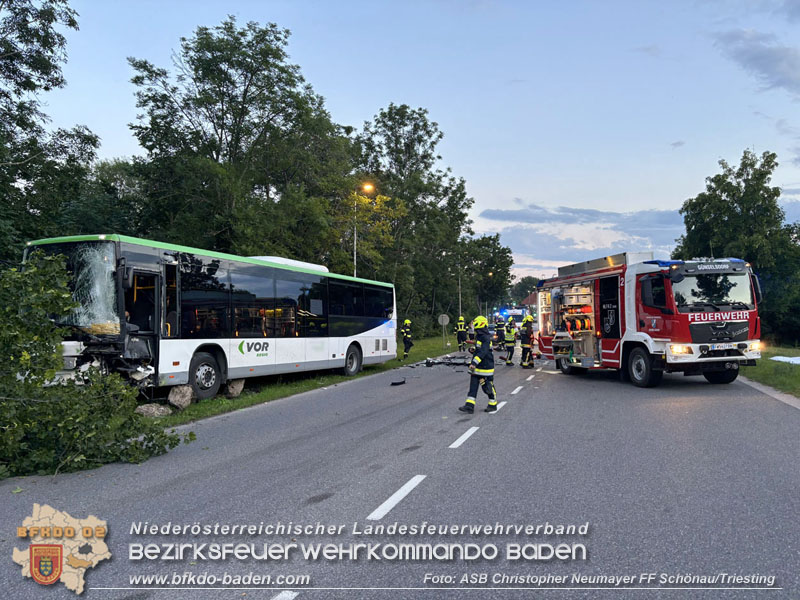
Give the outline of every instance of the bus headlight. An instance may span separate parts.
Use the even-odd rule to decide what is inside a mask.
[[[673,354],[693,354],[693,350],[692,350],[691,346],[684,345],[680,344],[674,344],[670,346],[670,352]]]
[[[763,347],[763,343],[759,341],[755,341],[750,344],[749,349],[751,351],[761,351]]]

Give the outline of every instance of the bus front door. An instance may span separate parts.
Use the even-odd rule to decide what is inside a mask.
[[[156,366],[157,359],[160,295],[161,287],[159,274],[154,272],[139,270],[134,270],[131,287],[125,290],[125,316],[127,333],[125,347],[125,358],[133,360],[141,364]]]

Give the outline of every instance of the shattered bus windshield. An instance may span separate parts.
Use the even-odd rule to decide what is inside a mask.
[[[682,312],[720,310],[722,306],[726,308],[753,309],[753,304],[750,279],[746,273],[734,274],[710,274],[688,275],[680,282],[673,281],[673,292],[678,309]]]
[[[63,324],[79,327],[89,333],[96,335],[117,335],[120,331],[120,321],[117,311],[117,293],[114,279],[115,251],[113,242],[71,242],[73,243],[47,244],[36,246],[30,250],[40,250],[49,255],[64,254],[67,259],[67,268],[70,274],[69,285],[73,298],[79,305],[70,315],[60,318]]]

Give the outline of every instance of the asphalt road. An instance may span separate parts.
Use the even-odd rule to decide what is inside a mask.
[[[408,367],[262,405],[192,425],[198,441],[140,465],[109,465],[91,472],[0,481],[0,556],[0,595],[5,598],[74,598],[60,583],[46,588],[20,576],[20,568],[11,561],[12,547],[24,548],[14,533],[36,501],[85,519],[89,513],[109,522],[112,559],[87,572],[85,598],[248,598],[314,600],[333,598],[741,598],[800,598],[800,411],[740,383],[714,387],[702,379],[668,375],[660,388],[641,390],[604,372],[569,377],[555,372],[552,363],[537,361],[537,371],[497,365],[496,387],[503,407],[495,414],[484,414],[485,396],[479,397],[477,413],[467,417],[456,410],[464,401],[469,379],[463,367]],[[288,560],[129,560],[129,544],[214,543],[273,544],[473,544],[498,548],[497,559],[461,560],[306,560],[297,552]],[[572,575],[634,576],[633,588],[659,585],[639,578],[646,573],[671,576],[730,574],[774,576],[773,590],[713,589],[661,589],[596,590],[590,583],[572,584]],[[154,524],[320,524],[343,528],[340,535],[133,535],[131,524],[145,521]],[[504,534],[366,535],[352,529],[396,523],[410,525],[589,525],[587,535]],[[310,585],[241,590],[219,583],[202,590],[184,585],[131,585],[130,576],[185,574],[310,576]],[[583,544],[586,560],[507,560],[507,544]],[[493,583],[498,576],[567,576],[567,584],[543,585],[563,589],[538,591],[536,583]],[[720,584],[713,587],[764,587],[768,584]],[[433,577],[455,577],[452,583],[433,583]],[[405,376],[405,385],[389,385]]]

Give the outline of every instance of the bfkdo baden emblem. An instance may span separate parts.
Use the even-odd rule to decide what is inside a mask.
[[[49,585],[58,581],[62,573],[63,559],[63,545],[32,544],[30,547],[30,570],[32,578],[41,585]]]

